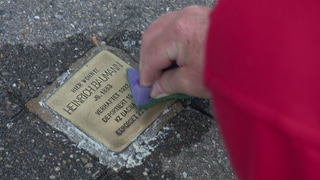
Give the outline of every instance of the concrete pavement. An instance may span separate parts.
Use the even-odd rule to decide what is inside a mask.
[[[24,103],[37,96],[59,76],[68,70],[69,66],[93,47],[92,37],[96,36],[99,42],[104,40],[106,44],[123,50],[128,54],[138,59],[139,53],[139,43],[142,31],[159,15],[168,11],[179,9],[189,4],[212,5],[211,0],[193,1],[189,0],[183,1],[168,0],[156,1],[143,0],[139,1],[118,1],[114,0],[102,1],[59,0],[55,1],[6,1],[0,2],[0,60],[0,166],[0,179],[234,179],[224,147],[215,121],[211,111],[209,100],[201,99],[192,99],[184,101],[184,109],[166,124],[157,135],[149,139],[144,139],[145,143],[140,144],[132,158],[127,157],[124,164],[116,164],[101,163],[98,158],[92,155],[73,142],[64,134],[46,124],[40,119],[25,108]],[[134,159],[135,163],[128,163]],[[142,161],[136,162],[138,158]]]

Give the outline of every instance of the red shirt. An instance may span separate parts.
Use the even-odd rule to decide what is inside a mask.
[[[206,60],[206,66],[204,75],[206,84],[211,91],[217,120],[229,154],[231,162],[237,177],[241,180],[267,180],[320,179],[320,0],[307,0],[303,1],[293,0],[220,0],[212,13],[207,45]]]

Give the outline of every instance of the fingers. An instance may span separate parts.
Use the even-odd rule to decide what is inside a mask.
[[[159,78],[162,72],[162,70],[170,66],[174,57],[175,51],[175,46],[169,38],[165,36],[165,32],[170,23],[175,17],[177,14],[177,12],[171,12],[163,15],[159,18],[147,29],[143,35],[142,40],[140,55],[140,84],[144,86],[149,86],[153,84],[155,80]],[[166,39],[165,41],[162,39]]]
[[[142,38],[142,41],[140,53],[140,84],[144,86],[152,86],[152,91],[151,96],[156,97],[162,97],[174,93],[184,93],[192,96],[205,97],[209,97],[209,93],[204,86],[202,77],[204,58],[206,32],[209,21],[208,21],[210,9],[205,7],[195,6],[191,6],[179,11],[166,14],[157,19],[145,32]],[[174,60],[179,67],[175,69],[168,70],[164,72],[162,71],[169,67]]]
[[[161,77],[153,84],[152,89],[151,96],[154,98],[160,98],[166,96],[170,94],[178,93],[182,93],[187,94],[193,96],[201,97],[205,98],[209,98],[210,94],[208,90],[203,86],[202,78],[202,74],[196,73],[192,73],[189,69],[188,67],[180,67],[182,68],[177,68],[169,70],[163,73]]]
[[[153,84],[155,80],[159,78],[161,75],[164,69],[165,69],[171,65],[175,57],[176,51],[178,51],[177,46],[174,44],[169,44],[165,42],[163,43],[154,44],[154,46],[146,48],[142,46],[141,50],[142,49],[148,50],[147,52],[143,52],[143,50],[142,51],[141,55],[140,74],[140,84],[144,86],[149,86]],[[156,40],[155,41],[159,42],[162,40]]]

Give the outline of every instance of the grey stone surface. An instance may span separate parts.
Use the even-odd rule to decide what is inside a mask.
[[[121,49],[138,60],[141,33],[154,19],[163,13],[181,8],[190,4],[197,4],[211,6],[214,1],[206,0],[135,0],[120,1],[116,0],[101,1],[97,0],[92,1],[72,0],[53,0],[47,1],[41,0],[30,1],[5,0],[0,2],[0,145],[0,178],[5,179],[234,179],[217,127],[214,120],[208,100],[194,99],[185,102],[186,108],[173,119],[153,138],[140,145],[140,149],[152,147],[148,156],[144,157],[141,164],[136,166],[103,166],[97,158],[80,148],[62,133],[54,129],[26,110],[24,104],[32,98],[38,95],[60,75],[68,70],[69,65],[90,50],[94,45],[91,41],[92,36],[96,36],[99,41],[105,40],[107,44]],[[142,155],[138,151],[136,156]]]
[[[8,43],[13,44],[18,44],[31,45],[40,43],[43,44],[51,44],[57,42],[62,42],[66,38],[76,34],[83,33],[86,37],[97,36],[100,40],[107,35],[114,33],[119,26],[123,27],[129,30],[144,30],[156,17],[165,12],[179,9],[190,4],[196,4],[210,6],[214,2],[210,0],[131,0],[122,1],[114,0],[105,1],[99,0],[90,1],[74,0],[36,0],[32,1],[26,0],[5,0],[0,2],[0,44]],[[135,22],[125,21],[129,19]]]
[[[214,121],[209,117],[198,111],[192,108],[188,108],[177,117],[177,121],[196,121],[197,124],[202,124],[199,126],[209,126],[200,128],[198,125],[192,125],[193,123],[184,124],[182,127],[191,128],[184,131],[181,127],[177,128],[172,128],[178,138],[185,138],[189,139],[188,135],[184,135],[184,133],[191,133],[199,131],[199,129],[206,132],[194,143],[191,141],[189,146],[183,146],[180,151],[179,155],[175,156],[166,157],[162,159],[162,165],[163,169],[171,169],[178,174],[175,175],[180,179],[231,179],[232,175],[232,171],[230,168],[227,156],[215,121]],[[191,136],[197,136],[196,133]],[[178,125],[173,125],[176,127]]]

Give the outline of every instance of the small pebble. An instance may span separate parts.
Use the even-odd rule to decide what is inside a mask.
[[[49,178],[50,179],[52,180],[56,178],[54,175],[50,175]]]
[[[67,34],[66,33],[65,38],[69,38],[73,36],[71,34]]]
[[[5,168],[12,168],[14,167],[8,164],[7,165],[6,163]]]
[[[98,41],[96,37],[94,35],[92,38],[92,43],[96,45],[98,44]]]
[[[21,81],[20,85],[22,88],[26,87],[26,83],[22,82]]]
[[[57,172],[61,170],[61,168],[60,167],[56,167],[53,169]]]
[[[113,167],[113,171],[118,172],[119,170],[119,168],[117,167]]]
[[[188,174],[185,172],[183,172],[183,177],[186,178],[187,178]]]
[[[93,166],[93,164],[91,163],[87,163],[85,166],[85,168],[92,168]]]
[[[88,159],[86,158],[81,158],[81,160],[84,164],[88,163]]]
[[[11,129],[14,124],[11,122],[12,123],[7,123],[7,125],[6,125],[8,129]]]
[[[63,16],[59,15],[60,14],[55,14],[55,17],[58,19],[63,19]]]
[[[197,143],[196,145],[195,143],[194,147],[198,147]]]

